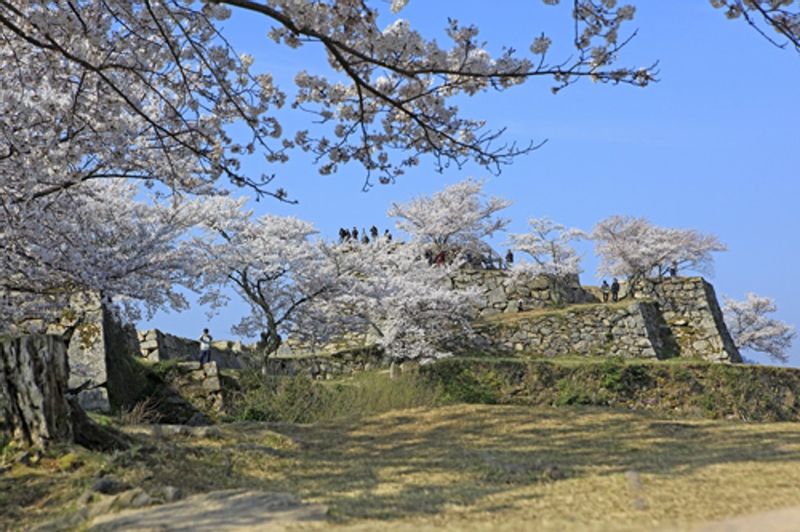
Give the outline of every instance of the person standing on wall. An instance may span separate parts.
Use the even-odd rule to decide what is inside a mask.
[[[612,283],[611,286],[611,292],[612,300],[613,302],[617,302],[619,298],[619,295],[620,285],[617,279],[618,278],[614,278]]]
[[[601,286],[602,298],[604,303],[609,301],[609,295],[610,287],[607,281],[604,279]]]
[[[209,363],[211,362],[211,342],[213,341],[213,337],[210,334],[208,328],[203,329],[203,333],[199,339],[200,345],[200,364]]]

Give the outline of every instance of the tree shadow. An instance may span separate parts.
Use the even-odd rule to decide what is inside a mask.
[[[800,427],[788,424],[751,424],[703,420],[675,421],[659,419],[647,413],[590,408],[548,410],[518,407],[461,406],[434,413],[419,412],[416,416],[385,415],[358,424],[273,427],[280,432],[303,443],[297,454],[298,464],[289,483],[305,497],[326,502],[340,518],[357,517],[388,519],[435,513],[450,505],[467,506],[507,490],[590,475],[611,475],[632,471],[669,477],[688,475],[701,468],[723,463],[800,461]]]

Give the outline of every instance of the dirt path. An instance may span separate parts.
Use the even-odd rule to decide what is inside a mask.
[[[749,532],[753,531],[764,532],[795,532],[800,530],[800,507],[796,507],[739,517],[704,524],[692,529],[692,532]]]
[[[97,532],[121,530],[132,531],[177,531],[216,532],[280,530],[292,523],[318,521],[326,519],[327,508],[321,505],[304,504],[291,494],[240,490],[224,490],[193,496],[178,502],[101,516],[94,520],[89,530]]]

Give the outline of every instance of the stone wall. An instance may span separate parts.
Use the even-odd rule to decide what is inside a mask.
[[[165,364],[157,370],[166,383],[179,394],[172,398],[168,397],[159,399],[163,402],[174,401],[171,415],[176,416],[177,422],[189,425],[196,425],[205,424],[220,415],[225,413],[226,401],[218,365],[214,362],[206,363],[202,365],[195,361],[173,361]],[[162,408],[162,410],[169,411],[170,409]],[[169,422],[176,422],[174,418]],[[192,410],[189,405],[197,410]]]
[[[676,356],[720,362],[741,362],[741,357],[732,340],[725,324],[713,287],[701,277],[687,278],[671,278],[643,284],[629,297],[617,303],[572,305],[564,308],[546,309],[488,318],[481,327],[481,337],[486,344],[503,352],[514,352],[547,357],[569,355],[615,355],[632,358],[668,358]]]
[[[115,408],[128,405],[130,397],[125,392],[134,389],[133,382],[137,376],[135,369],[131,367],[132,359],[139,351],[138,339],[134,327],[123,324],[100,302],[99,298],[91,294],[84,294],[73,299],[70,309],[65,312],[60,323],[52,325],[48,328],[48,333],[61,335],[68,331],[72,331],[67,350],[69,369],[68,385],[70,389],[79,389],[78,397],[79,403],[85,410],[107,412]]]
[[[627,358],[662,359],[674,357],[696,358],[719,362],[740,362],[741,358],[725,326],[713,287],[701,278],[672,278],[640,287],[636,293],[616,303],[600,303],[593,287],[581,287],[577,277],[555,279],[542,276],[531,279],[515,279],[506,272],[498,270],[463,270],[454,282],[458,286],[477,286],[484,294],[477,341],[453,347],[454,352],[486,352],[500,354],[523,354],[536,357],[579,356],[619,356]],[[319,378],[347,374],[368,367],[387,367],[391,361],[366,361],[351,358],[355,348],[337,344],[338,351],[349,347],[347,358],[332,348],[320,356],[277,357],[270,361],[272,372],[278,374],[308,373]]]
[[[651,299],[657,302],[662,316],[677,343],[680,356],[727,362],[742,362],[741,356],[732,339],[725,323],[713,286],[701,277],[677,277],[665,279],[656,283],[651,282],[640,285],[632,296],[636,299]]]
[[[169,360],[182,360],[187,361],[198,360],[200,352],[199,341],[180,337],[163,332],[156,329],[140,331],[138,334],[141,356],[149,361],[154,362]],[[251,347],[238,342],[223,340],[212,342],[211,359],[222,368],[240,369],[245,366],[246,362],[252,351]]]
[[[290,376],[302,374],[306,374],[316,379],[329,379],[339,376],[352,374],[358,372],[385,368],[389,368],[392,361],[376,349],[364,349],[347,351],[325,355],[287,356],[274,356],[268,359],[267,366],[267,373],[271,375]]]
[[[515,313],[535,309],[583,303],[599,302],[597,298],[581,286],[577,275],[561,276],[539,275],[534,277],[526,275],[514,275],[504,270],[463,269],[452,281],[456,288],[472,287],[478,288],[483,297],[478,309],[481,318],[502,313]]]
[[[591,356],[620,356],[630,358],[668,358],[674,355],[669,341],[664,336],[664,323],[654,302],[639,301],[629,303],[576,305],[560,309],[534,311],[491,319],[479,326],[480,335],[490,345],[499,349],[499,353],[512,352],[534,356],[553,357],[570,355]]]

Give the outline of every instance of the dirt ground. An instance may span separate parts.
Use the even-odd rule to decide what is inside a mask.
[[[412,530],[695,530],[725,519],[800,506],[800,425],[789,423],[748,424],[743,422],[672,419],[647,413],[593,408],[534,408],[518,406],[457,405],[438,408],[396,411],[356,422],[309,425],[252,423],[223,425],[205,435],[144,435],[152,430],[132,428],[139,443],[129,452],[101,455],[74,448],[53,450],[34,465],[10,464],[0,476],[0,522],[8,529],[22,528],[79,512],[80,500],[98,476],[111,475],[151,493],[166,485],[178,487],[188,495],[235,488],[294,494],[304,503],[327,507],[327,521],[281,525],[298,529]],[[787,510],[771,518],[777,522],[793,513]]]

